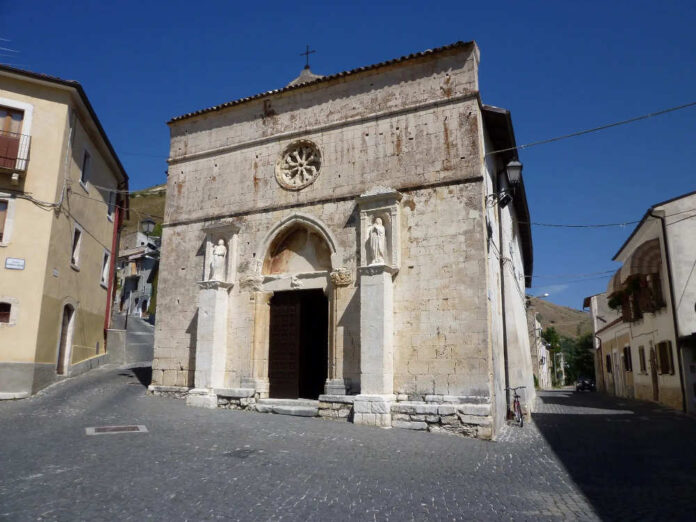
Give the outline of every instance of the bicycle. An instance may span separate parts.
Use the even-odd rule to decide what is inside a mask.
[[[522,428],[524,421],[524,416],[523,416],[519,399],[520,399],[520,395],[517,394],[517,390],[526,388],[526,386],[519,386],[514,388],[506,388],[506,390],[513,392],[513,397],[512,414],[513,412],[515,422]]]

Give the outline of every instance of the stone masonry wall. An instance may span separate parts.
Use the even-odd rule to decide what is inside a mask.
[[[204,251],[203,225],[224,217],[239,224],[238,279],[251,272],[253,263],[266,254],[256,250],[273,224],[294,212],[309,214],[324,222],[336,237],[342,252],[341,262],[356,276],[359,252],[357,242],[355,196],[380,184],[402,191],[402,265],[394,286],[395,388],[399,393],[489,396],[484,224],[479,137],[481,118],[477,95],[476,54],[471,47],[272,97],[264,109],[264,100],[174,123],[160,270],[153,385],[192,386],[195,357],[198,282],[203,278]],[[253,294],[241,288],[238,281],[230,294],[227,362],[225,386],[238,387],[242,378],[249,375],[254,313]],[[285,146],[299,138],[315,141],[322,153],[321,173],[313,184],[298,192],[283,190],[275,180],[274,163]],[[359,389],[359,288],[354,285],[339,289],[336,339],[344,351],[344,375]]]

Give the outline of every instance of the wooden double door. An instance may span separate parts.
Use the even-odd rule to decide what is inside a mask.
[[[270,387],[269,394],[271,398],[296,398],[317,399],[323,392],[328,370],[328,301],[322,290],[303,290],[299,291],[278,292],[272,297],[270,305],[269,358],[269,377]]]

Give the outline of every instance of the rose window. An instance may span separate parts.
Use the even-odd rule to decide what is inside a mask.
[[[313,143],[309,141],[300,141],[291,144],[286,148],[277,162],[276,167],[276,177],[280,185],[291,190],[299,190],[311,184],[318,176],[321,165],[321,154],[317,146]]]

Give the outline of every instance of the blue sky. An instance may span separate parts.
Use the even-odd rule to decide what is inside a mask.
[[[313,71],[329,74],[461,40],[476,40],[481,50],[480,83],[483,102],[511,109],[519,145],[696,100],[696,2],[467,2],[271,2],[191,1],[43,2],[0,0],[0,37],[11,40],[0,44],[21,51],[0,61],[82,82],[136,189],[164,182],[168,147],[167,120],[176,115],[285,85],[303,66],[302,52],[307,43],[318,52],[310,57]],[[695,157],[696,112],[694,108],[598,133],[521,151],[532,221],[546,223],[612,223],[639,220],[649,205],[696,189]],[[551,301],[579,309],[584,296],[604,291],[608,278],[575,277],[615,269],[611,258],[632,228],[580,229],[533,227],[535,266],[534,294],[549,292]]]

